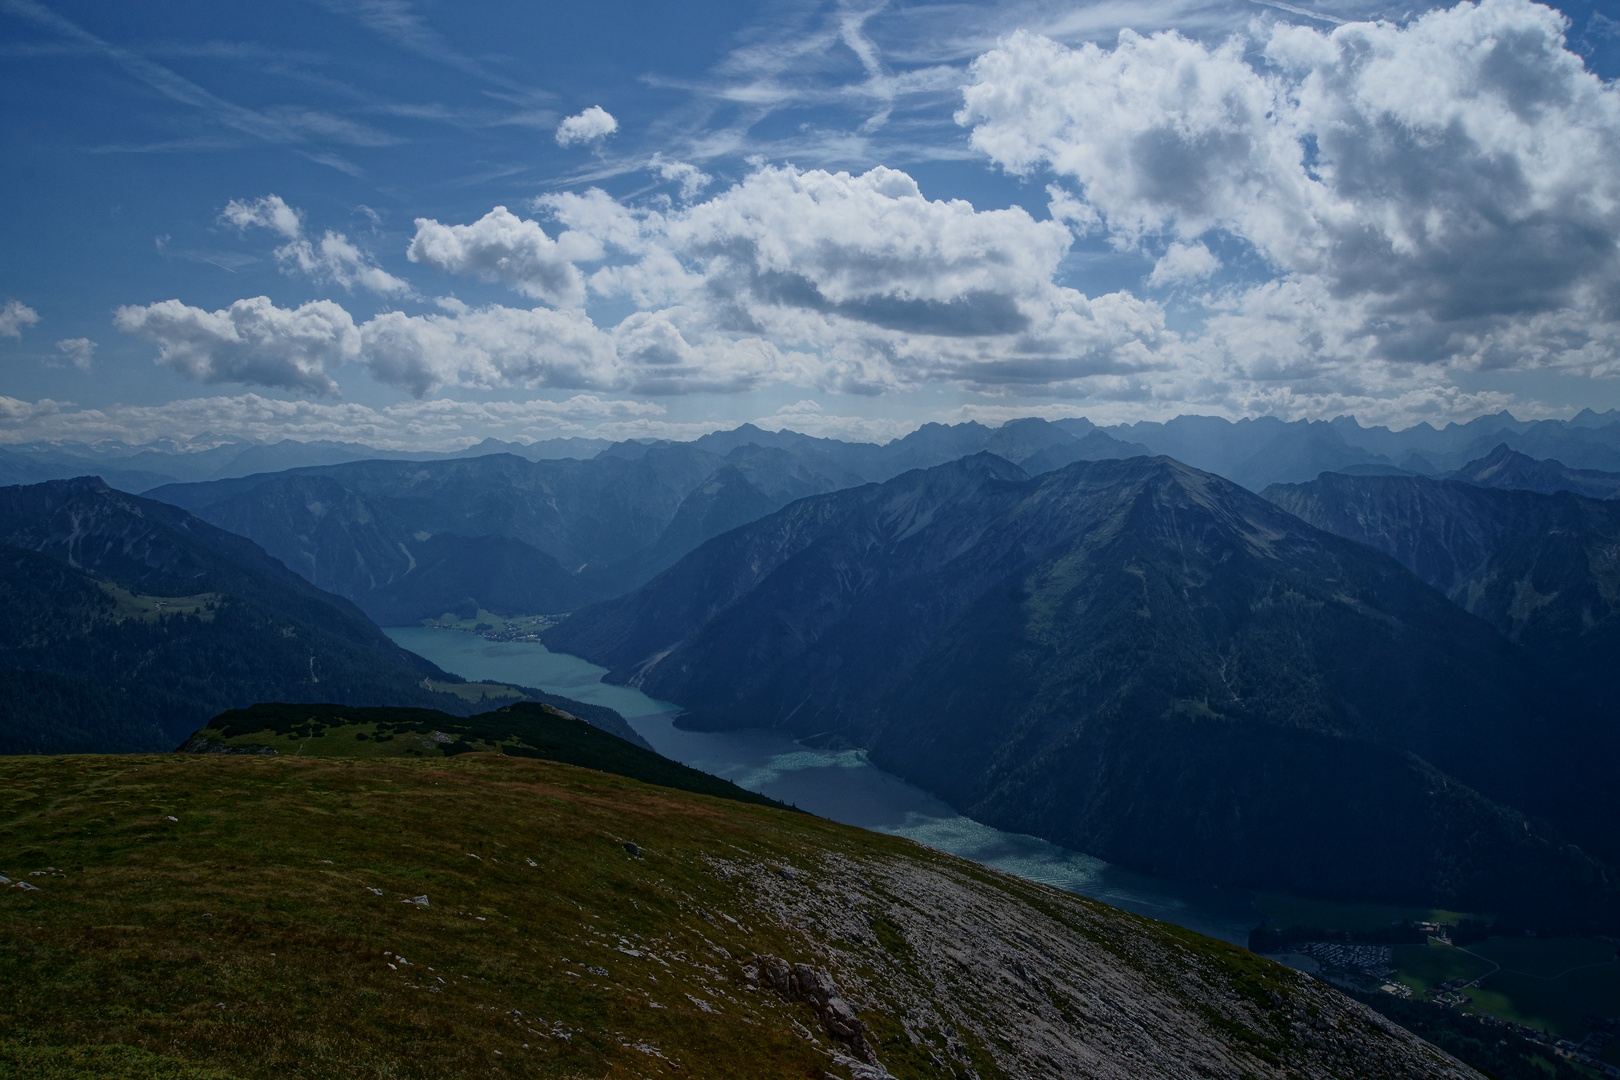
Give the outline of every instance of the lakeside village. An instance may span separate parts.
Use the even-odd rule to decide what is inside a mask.
[[[1250,947],[1261,946],[1270,956],[1339,988],[1363,994],[1373,991],[1408,1001],[1415,997],[1412,987],[1398,981],[1393,944],[1369,944],[1328,940],[1288,940],[1281,942],[1266,939],[1259,930]],[[1476,1011],[1468,1015],[1481,1024],[1522,1039],[1561,1058],[1575,1062],[1613,1080],[1620,1080],[1620,1066],[1599,1060],[1599,1055],[1620,1033],[1620,1021],[1613,1017],[1588,1016],[1583,1019],[1589,1033],[1580,1040],[1557,1037],[1545,1030]],[[1462,1010],[1474,1001],[1465,991],[1478,987],[1502,968],[1496,964],[1491,971],[1471,979],[1455,979],[1432,986],[1422,1000],[1445,1009]],[[1443,923],[1415,922],[1395,928],[1395,936],[1418,938],[1405,944],[1431,940],[1451,946],[1453,927]]]

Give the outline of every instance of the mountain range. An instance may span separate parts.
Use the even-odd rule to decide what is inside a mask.
[[[245,538],[217,528],[176,507],[116,491],[95,477],[0,489],[0,670],[8,690],[0,701],[0,753],[167,750],[202,721],[226,708],[267,700],[419,705],[461,713],[528,695],[524,688],[467,682],[398,647],[352,604],[313,586]]]
[[[1546,914],[1548,895],[1570,916],[1613,918],[1620,895],[1605,861],[1620,851],[1614,790],[1615,732],[1529,653],[1374,549],[1315,528],[1233,483],[1164,457],[1082,462],[1034,477],[1007,460],[983,454],[879,483],[809,498],[705,543],[636,592],[587,607],[543,635],[547,645],[609,667],[609,677],[685,707],[682,725],[708,729],[770,725],[817,744],[863,746],[876,764],[933,791],[970,816],[1159,874],[1233,885],[1401,900],[1421,899]]]
[[[1480,480],[1561,488],[1568,472],[1517,455],[1497,454],[1480,466],[1464,470],[1469,480],[1398,476],[1350,476],[1328,473],[1306,484],[1268,486],[1264,496],[1306,522],[1390,554],[1420,578],[1542,660],[1547,669],[1577,684],[1609,716],[1620,706],[1620,689],[1613,678],[1620,653],[1620,501],[1593,499],[1564,490],[1549,492],[1478,486]],[[1573,482],[1599,491],[1620,477],[1580,472]]]
[[[1557,459],[1576,469],[1620,471],[1620,410],[1597,413],[1589,409],[1568,420],[1522,421],[1505,412],[1436,428],[1426,422],[1396,431],[1384,426],[1363,427],[1353,416],[1287,422],[1269,416],[1232,422],[1218,417],[1180,415],[1170,420],[1099,427],[1080,417],[1049,422],[1031,417],[991,427],[974,421],[953,425],[929,424],[884,445],[814,437],[787,430],[765,431],[751,424],[706,435],[686,445],[722,456],[749,443],[801,452],[871,481],[985,450],[1019,463],[1033,474],[1076,460],[1163,453],[1258,490],[1271,483],[1308,481],[1323,471],[1374,468],[1440,476],[1484,456],[1499,444],[1537,459]],[[330,440],[268,442],[205,432],[188,440],[163,440],[138,446],[117,442],[19,442],[0,447],[0,484],[29,483],[88,474],[100,475],[113,486],[139,494],[168,483],[204,481],[365,460],[445,460],[508,452],[527,460],[588,459],[612,447],[663,445],[649,438],[616,444],[601,438],[567,437],[525,443],[491,438],[455,451],[404,451]]]

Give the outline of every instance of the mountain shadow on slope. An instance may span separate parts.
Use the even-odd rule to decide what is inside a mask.
[[[9,691],[0,698],[0,753],[159,751],[221,709],[269,698],[412,704],[466,713],[490,696],[519,697],[522,689],[468,683],[396,645],[352,604],[318,590],[241,536],[222,531],[175,507],[114,491],[96,477],[0,489],[0,666]]]
[[[702,728],[774,726],[811,741],[865,747],[874,762],[938,794],[968,815],[1154,873],[1224,884],[1372,898],[1453,902],[1493,910],[1561,910],[1600,920],[1615,916],[1615,875],[1568,840],[1610,857],[1615,850],[1614,733],[1560,691],[1532,657],[1375,550],[1317,530],[1234,484],[1161,457],[1078,463],[1037,478],[987,454],[866,487],[809,499],[707,543],[634,594],[587,608],[545,634],[546,644],[610,667],[609,677],[686,707],[683,725]]]

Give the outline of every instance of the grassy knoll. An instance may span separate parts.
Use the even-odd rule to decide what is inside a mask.
[[[528,700],[465,718],[429,709],[266,703],[221,714],[187,741],[185,749],[193,752],[258,751],[321,757],[435,757],[485,751],[587,767],[667,787],[743,802],[782,807],[778,801],[681,764],[592,725],[553,705]]]
[[[866,1025],[868,1041],[895,1077],[1090,1075],[1124,1067],[1142,1076],[1464,1076],[1436,1053],[1297,974],[1230,947],[888,837],[789,812],[691,794],[564,764],[485,753],[416,758],[207,755],[0,758],[0,875],[38,886],[0,888],[0,1074],[169,1080],[505,1077],[854,1077],[861,1072],[824,1009],[747,979],[743,960],[764,953],[829,969]]]

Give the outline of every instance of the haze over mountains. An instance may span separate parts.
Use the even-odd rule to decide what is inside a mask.
[[[1506,411],[1438,429],[1426,423],[1400,430],[1359,425],[1353,417],[1285,422],[1270,416],[1233,422],[1217,417],[1186,415],[1167,421],[1097,427],[1082,417],[1048,422],[1031,417],[992,428],[974,421],[956,425],[926,424],[908,436],[882,445],[767,431],[748,425],[694,439],[694,447],[723,455],[748,442],[811,453],[870,480],[883,480],[908,468],[926,467],[985,449],[1039,472],[1077,459],[1074,443],[1090,438],[1082,453],[1088,460],[1142,453],[1165,454],[1257,490],[1273,482],[1304,482],[1322,471],[1378,466],[1434,475],[1456,469],[1502,444],[1537,459],[1554,458],[1573,468],[1620,471],[1620,410],[1598,413],[1588,409],[1569,420],[1520,421]],[[204,433],[192,439],[131,446],[111,440],[93,444],[36,442],[0,445],[0,483],[28,483],[87,474],[101,475],[110,485],[137,493],[168,483],[187,483],[372,459],[439,460],[509,452],[530,460],[591,457],[615,444],[603,438],[569,437],[525,443],[489,439],[456,451],[381,449],[351,442],[281,440],[264,442]],[[1059,446],[1042,459],[1026,464],[1033,455]]]

